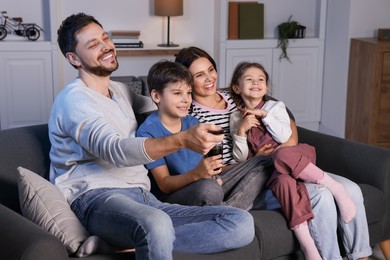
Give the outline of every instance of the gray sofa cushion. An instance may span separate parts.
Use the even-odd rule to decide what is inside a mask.
[[[69,254],[75,253],[83,242],[87,239],[89,235],[87,231],[70,208],[69,204],[57,188],[47,180],[33,172],[19,166],[18,169],[20,176],[18,184],[20,205],[23,216],[30,220],[58,238],[63,242]]]

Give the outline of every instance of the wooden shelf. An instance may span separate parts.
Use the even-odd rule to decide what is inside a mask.
[[[163,55],[174,55],[178,53],[183,47],[181,46],[169,48],[144,46],[146,47],[142,48],[116,48],[117,54],[119,56],[144,56]]]

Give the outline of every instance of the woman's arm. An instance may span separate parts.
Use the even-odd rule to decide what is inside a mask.
[[[280,145],[276,148],[277,149],[280,147],[289,146],[293,146],[298,144],[298,133],[295,121],[292,119],[290,119],[290,123],[291,133],[292,131],[290,138],[284,143]],[[268,156],[272,154],[275,149],[275,148],[271,148],[271,145],[265,145],[261,147],[256,154],[256,156]]]
[[[233,148],[232,150],[233,156],[236,161],[241,162],[245,161],[247,159],[249,151],[248,146],[246,139],[246,135],[245,131],[240,135],[237,133],[239,128],[241,125],[243,120],[242,115],[240,111],[234,111],[230,116],[230,130],[233,144]]]

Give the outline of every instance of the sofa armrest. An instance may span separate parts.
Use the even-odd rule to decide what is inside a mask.
[[[316,148],[317,158],[317,165],[324,170],[333,173],[343,176],[357,183],[363,183],[371,185],[378,188],[383,191],[388,191],[390,188],[390,150],[348,140],[324,134],[299,127],[299,142],[311,144]]]
[[[317,165],[325,171],[337,174],[345,177],[359,184],[367,184],[377,188],[384,193],[385,205],[377,205],[385,207],[384,232],[384,237],[390,238],[390,149],[381,148],[374,146],[332,136],[316,132],[306,129],[298,127],[299,137],[299,142],[311,144],[316,148],[317,158]]]
[[[36,260],[57,259],[55,260],[70,259],[62,242],[53,236],[22,216],[1,204],[0,205],[0,235],[0,251],[1,259],[17,260],[21,259],[28,260]]]

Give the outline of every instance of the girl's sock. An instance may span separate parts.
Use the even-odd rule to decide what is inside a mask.
[[[296,226],[292,230],[300,244],[302,250],[306,259],[311,260],[320,260],[322,259],[317,249],[313,239],[310,234],[307,222],[306,221]]]
[[[352,199],[348,193],[341,184],[336,181],[323,171],[315,165],[310,162],[303,170],[298,177],[301,179],[308,182],[317,183],[327,188],[332,194],[338,206],[342,219],[344,223],[348,223],[355,217],[356,213],[356,207]]]
[[[348,223],[353,220],[356,214],[356,208],[355,204],[350,196],[343,186],[328,175],[328,174],[324,173],[324,177],[320,180],[319,179],[318,184],[323,185],[331,192],[338,206],[341,216],[342,219],[344,223]]]

